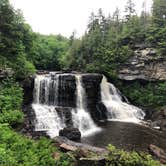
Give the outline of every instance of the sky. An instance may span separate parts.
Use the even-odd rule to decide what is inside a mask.
[[[124,7],[126,4],[127,0],[10,0],[11,4],[13,5],[15,9],[21,9],[23,13],[25,19],[27,23],[31,25],[33,31],[38,32],[42,34],[60,34],[64,36],[69,37],[72,33],[74,31],[76,32],[76,36],[81,36],[84,34],[91,12],[97,13],[98,9],[102,8],[106,16],[110,13],[111,14],[117,7],[121,10],[121,15],[123,15],[124,11]],[[152,1],[153,0],[134,0],[132,1],[136,4],[135,9],[136,9],[138,14],[143,10],[142,6],[143,2],[146,2],[146,7],[150,12]]]

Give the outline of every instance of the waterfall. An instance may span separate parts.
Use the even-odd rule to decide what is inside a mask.
[[[35,130],[38,131],[46,131],[48,135],[52,138],[58,135],[59,134],[59,130],[63,129],[65,126],[64,121],[63,123],[63,119],[61,119],[58,115],[54,106],[43,105],[39,104],[32,104],[32,106],[35,111],[36,117],[35,126]]]
[[[59,76],[60,75],[56,74],[55,75],[51,77],[50,75],[37,75],[35,79],[34,94],[34,101],[32,105],[32,107],[34,111],[36,116],[35,123],[35,130],[38,131],[46,131],[46,132],[51,138],[56,136],[59,134],[59,130],[64,128],[65,126],[65,124],[63,120],[58,114],[56,110],[55,104],[59,103],[58,102],[58,89],[59,83],[58,85]]]
[[[116,89],[114,85],[106,81],[108,80],[104,76],[100,85],[100,81],[102,79],[94,80],[90,79],[90,83],[88,82],[89,76],[82,74],[61,73],[51,72],[50,73],[41,75],[36,75],[35,79],[34,88],[34,100],[32,105],[35,115],[35,120],[34,122],[36,131],[45,131],[50,137],[54,137],[58,135],[60,130],[66,127],[75,127],[79,129],[82,136],[86,136],[101,130],[99,127],[97,127],[91,116],[90,112],[91,111],[96,111],[95,115],[98,115],[98,110],[97,103],[102,102],[105,106],[107,110],[107,114],[108,120],[115,120],[135,122],[139,122],[145,116],[142,110],[134,106],[122,101],[121,93]],[[91,95],[89,87],[88,88],[85,86],[90,86],[95,91],[93,88],[98,87],[101,91],[98,96],[98,91],[96,94],[95,98],[92,99],[94,103],[91,110],[91,98],[88,98],[88,95]],[[98,75],[98,78],[101,78],[101,75]],[[100,94],[101,92],[101,102],[100,100]]]
[[[75,78],[75,82],[72,82],[73,86],[76,82],[76,87],[74,95],[76,95],[76,108],[72,108],[70,113],[71,113],[73,127],[75,127],[79,129],[83,137],[84,136],[91,134],[100,129],[95,125],[86,107],[86,98],[85,91],[83,87],[81,79],[82,75],[66,74],[68,73],[63,74],[59,74],[54,72],[50,72],[49,74],[41,75],[36,75],[34,86],[34,101],[32,105],[32,107],[34,111],[36,116],[35,123],[35,130],[38,131],[45,131],[50,137],[54,137],[58,135],[60,130],[67,126],[69,124],[65,124],[65,116],[62,111],[58,112],[57,108],[60,107],[63,109],[63,104],[68,104],[68,99],[64,99],[64,97],[69,96],[68,91],[71,88],[70,86],[69,89],[65,89],[68,84],[67,82],[64,86],[64,84],[63,80],[69,76],[73,76]]]
[[[105,76],[104,75],[101,84],[101,98],[102,102],[105,106],[106,107],[108,112],[107,111],[108,120],[114,120],[130,122],[136,122],[136,123],[140,122],[140,120],[144,118],[144,112],[140,109],[134,106],[127,103],[123,102],[121,97],[114,85],[108,82]]]
[[[77,106],[76,110],[73,110],[72,112],[72,116],[74,127],[77,127],[81,132],[83,136],[85,136],[100,130],[95,124],[92,119],[89,113],[87,112],[86,103],[85,91],[82,85],[81,75],[76,75],[76,84],[77,86],[76,91],[77,97],[76,106]]]

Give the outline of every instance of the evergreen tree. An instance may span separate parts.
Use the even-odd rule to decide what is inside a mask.
[[[128,0],[126,5],[125,8],[126,15],[125,16],[126,21],[129,21],[131,17],[135,14],[135,8],[134,10],[135,5],[132,0]]]
[[[153,5],[152,10],[153,8],[152,12],[153,16],[153,20],[155,24],[161,27],[161,26],[165,26],[166,22],[166,1],[164,0],[153,0]]]

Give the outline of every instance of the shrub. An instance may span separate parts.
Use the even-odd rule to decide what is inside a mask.
[[[110,145],[108,146],[109,154],[108,159],[107,166],[160,166],[161,164],[157,161],[153,160],[151,155],[140,152],[142,153],[140,153],[133,151],[134,152],[129,152],[122,150],[116,149],[114,146]]]
[[[22,88],[20,87],[18,83],[14,82],[14,80],[10,78],[5,80],[0,83],[0,123],[8,123],[12,125],[16,124],[17,123],[21,123],[23,119],[23,113],[20,111],[21,109],[23,94]]]

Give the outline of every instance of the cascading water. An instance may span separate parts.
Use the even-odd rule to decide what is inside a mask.
[[[96,126],[89,112],[93,115],[94,111],[98,112],[96,105],[102,101],[105,106],[107,110],[107,114],[108,120],[117,120],[131,122],[138,122],[145,116],[142,110],[136,107],[122,101],[122,97],[116,88],[112,84],[107,82],[107,79],[103,76],[102,82],[98,81],[90,79],[90,85],[87,79],[86,75],[78,74],[70,74],[68,73],[60,74],[53,72],[48,73],[50,74],[37,75],[35,79],[34,90],[34,101],[32,107],[34,111],[36,116],[35,123],[35,131],[45,131],[50,137],[54,137],[58,135],[60,130],[66,127],[74,127],[78,128],[81,132],[82,136],[86,136],[96,132],[100,130],[100,128]],[[91,89],[87,86],[91,86],[93,88],[92,92],[96,90],[96,83],[97,83],[101,91],[99,94],[95,92],[97,96],[93,96],[93,98],[89,98],[87,103],[87,95],[91,95]],[[96,102],[93,106],[88,104],[92,102]],[[98,75],[98,78],[101,78],[101,75]],[[100,100],[100,93],[101,93],[101,101]],[[83,77],[84,79],[85,82],[83,82]],[[93,109],[92,111],[91,106]]]
[[[35,79],[34,94],[34,101],[32,105],[32,107],[34,111],[36,116],[35,123],[35,130],[38,131],[45,131],[50,137],[54,137],[58,135],[60,130],[67,126],[67,125],[64,120],[64,116],[62,112],[61,116],[58,114],[57,109],[59,106],[63,108],[63,104],[68,104],[63,102],[68,102],[68,100],[63,101],[61,100],[64,100],[64,96],[66,96],[69,94],[61,94],[65,91],[66,93],[69,92],[65,88],[66,85],[64,85],[63,78],[67,78],[67,76],[74,76],[76,85],[76,108],[74,107],[71,109],[72,121],[73,126],[78,128],[81,132],[82,136],[85,136],[95,132],[100,129],[95,125],[90,115],[86,110],[86,100],[84,88],[83,88],[81,79],[82,75],[66,74],[59,74],[52,72],[48,73],[50,74],[41,75],[37,75]]]
[[[107,111],[108,120],[116,120],[120,121],[133,122],[137,123],[140,122],[141,119],[143,119],[145,114],[144,113],[142,110],[134,106],[129,104],[122,101],[122,99],[117,90],[114,86],[114,85],[108,82],[105,76],[104,75],[101,84],[101,98],[102,102],[105,106],[106,107],[108,112]]]
[[[95,132],[99,130],[100,130],[95,124],[92,119],[90,115],[86,110],[87,110],[86,106],[86,102],[85,91],[82,85],[81,75],[76,75],[76,83],[77,87],[76,91],[77,93],[77,97],[76,106],[77,106],[76,110],[73,110],[72,112],[72,116],[74,127],[78,127],[81,132],[83,136],[85,136]]]
[[[38,131],[46,131],[46,132],[50,137],[54,137],[58,135],[60,129],[63,129],[65,126],[65,122],[64,124],[63,119],[61,119],[57,113],[55,106],[53,106],[56,102],[57,104],[58,88],[58,81],[59,75],[55,75],[55,78],[51,79],[50,75],[37,75],[35,79],[34,96],[34,102],[32,105],[32,107],[35,112],[36,117],[35,124],[35,130]]]

